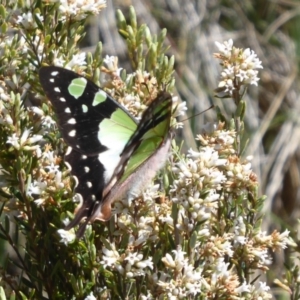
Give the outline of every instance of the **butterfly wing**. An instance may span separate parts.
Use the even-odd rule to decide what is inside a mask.
[[[95,205],[92,213],[89,219],[92,223],[95,219],[105,220],[109,219],[111,214],[111,205],[117,199],[127,197],[131,197],[139,193],[155,175],[158,170],[163,166],[168,156],[171,140],[170,124],[172,109],[172,96],[167,92],[161,92],[157,97],[150,105],[144,113],[140,122],[136,130],[124,148],[121,154],[121,158],[110,181],[105,188],[103,192],[103,200],[99,205]]]
[[[96,85],[89,80],[73,72],[63,68],[51,66],[49,67],[42,67],[39,72],[40,80],[41,84],[46,95],[52,103],[56,113],[61,134],[69,147],[66,155],[65,160],[77,182],[75,192],[79,194],[82,201],[82,205],[78,210],[74,219],[66,228],[70,228],[76,225],[84,218],[88,217],[94,209],[94,205],[98,205],[102,200],[103,189],[110,180],[121,158],[120,155],[133,134],[136,130],[137,126],[135,121],[126,110]]]

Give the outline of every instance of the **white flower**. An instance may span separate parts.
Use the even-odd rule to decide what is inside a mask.
[[[80,20],[86,17],[87,15],[92,14],[94,15],[99,13],[101,9],[105,7],[106,5],[106,1],[104,0],[83,0],[79,1],[75,0],[49,0],[52,2],[57,2],[61,5],[59,5],[59,10],[61,14],[61,20],[65,20],[68,16],[73,18],[77,20]]]
[[[42,126],[43,126],[49,129],[52,125],[56,124],[56,123],[50,116],[46,116],[42,118]]]
[[[257,288],[257,292],[262,292],[269,291],[270,289],[270,287],[265,284],[267,283],[259,281],[259,287]]]
[[[150,267],[148,268],[153,269],[153,264],[152,257],[149,257],[145,260],[143,260],[136,263],[135,266],[140,269],[145,269],[143,268]]]
[[[222,55],[226,56],[224,57],[229,57],[231,54],[233,46],[233,41],[232,39],[228,39],[230,40],[226,41],[222,44],[216,41],[215,43]]]
[[[55,163],[56,158],[53,151],[46,151],[48,152],[44,152],[43,155],[44,159],[50,163],[48,164]]]
[[[36,22],[33,17],[31,12],[27,12],[29,13],[23,13],[22,16],[18,16],[17,24],[22,24],[22,26],[26,29],[33,29],[37,27]],[[42,22],[43,20],[43,16],[42,16],[38,13],[36,13],[35,16],[40,21]]]
[[[225,83],[225,92],[229,92],[229,94],[233,94],[232,93],[235,89],[234,84],[233,86],[233,81],[230,79],[228,79]]]
[[[13,133],[12,136],[8,137],[7,142],[5,143],[11,144],[15,149],[19,149],[20,148],[19,139],[16,135],[16,133]]]
[[[222,257],[217,259],[217,263],[214,267],[214,270],[212,274],[212,283],[215,284],[216,284],[219,278],[225,278],[229,277],[230,273],[229,269],[228,271],[229,262],[227,263],[224,262],[224,258]]]
[[[55,163],[51,163],[51,164],[45,167],[45,169],[47,169],[49,174],[51,175],[55,175],[59,170],[59,166],[54,164]]]
[[[241,293],[245,292],[249,292],[251,291],[250,289],[250,285],[245,282],[243,282],[239,287],[235,289],[236,292],[241,294]]]
[[[47,199],[40,198],[33,201],[35,202],[37,206],[41,206],[45,201]]]
[[[103,265],[104,269],[105,268],[113,266],[116,266],[116,264],[120,258],[120,256],[118,252],[116,251],[115,246],[114,244],[111,244],[111,248],[113,248],[110,250],[104,247],[102,249],[103,256],[102,257],[102,261],[99,262]]]
[[[11,144],[14,148],[19,149],[24,146],[33,144],[41,140],[44,137],[41,135],[35,135],[35,134],[30,137],[29,136],[31,132],[31,129],[25,129],[21,137],[19,138],[18,138],[15,132],[11,137],[8,137],[6,144],[7,143]],[[33,150],[37,148],[36,146],[31,146],[33,147],[24,147],[25,150]]]
[[[115,70],[115,65],[117,57],[113,56],[106,55],[104,59],[103,58],[103,62],[109,70]]]
[[[36,106],[31,106],[33,107],[28,108],[28,110],[33,112],[33,113],[38,115],[39,116],[44,116],[44,114],[43,110]]]
[[[112,71],[114,76],[120,77],[121,70],[124,68],[118,68],[118,57],[113,56],[109,56],[107,54],[103,61],[106,66],[108,70]]]
[[[142,254],[134,253],[129,253],[129,255],[123,260],[126,260],[132,265],[139,261],[143,258],[143,255]]]
[[[61,229],[57,230],[58,233],[61,238],[60,242],[65,244],[66,245],[73,242],[76,238],[76,236],[73,229],[68,231],[67,231],[63,229]]]
[[[64,187],[64,183],[62,181],[62,175],[61,171],[57,170],[55,174],[55,186],[58,188],[62,188]]]
[[[41,135],[33,134],[35,135],[33,135],[29,138],[27,140],[26,144],[33,144],[39,141],[44,137]]]
[[[83,52],[73,55],[72,59],[66,64],[65,68],[67,69],[71,69],[75,66],[82,66],[86,65],[86,53],[84,52]]]
[[[187,110],[187,105],[186,101],[180,101],[179,103],[179,98],[177,96],[173,96],[175,97],[172,97],[172,104],[173,108],[177,108],[176,109],[173,114],[173,117],[177,117],[183,115],[184,115]]]
[[[87,297],[86,296],[84,300],[97,300],[97,299],[94,295],[92,291]]]
[[[289,235],[290,231],[286,229],[284,232],[279,235],[279,237],[280,241],[277,241],[277,244],[281,244],[280,245],[282,249],[286,249],[287,247],[288,242],[289,244]]]
[[[47,188],[47,183],[39,180],[35,180],[34,182],[30,184],[27,191],[27,195],[31,196],[34,195],[40,195],[44,190],[45,192],[46,186]]]

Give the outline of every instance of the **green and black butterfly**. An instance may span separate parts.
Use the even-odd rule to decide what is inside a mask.
[[[40,81],[46,95],[50,100],[57,114],[59,128],[64,139],[69,147],[65,156],[65,161],[76,181],[75,192],[81,197],[81,204],[74,218],[64,229],[68,230],[81,223],[76,236],[82,236],[85,230],[86,225],[96,219],[107,221],[111,216],[111,205],[117,199],[138,195],[148,182],[154,177],[156,173],[164,164],[167,158],[171,142],[170,124],[172,109],[172,97],[167,91],[160,92],[143,114],[139,123],[130,115],[128,111],[91,81],[69,70],[58,67],[51,66],[41,68],[39,72]]]

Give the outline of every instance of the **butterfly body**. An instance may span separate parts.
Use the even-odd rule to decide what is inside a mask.
[[[168,156],[171,141],[170,126],[172,99],[168,92],[160,92],[146,110],[138,124],[129,112],[91,81],[71,71],[57,67],[42,67],[39,72],[41,85],[54,107],[57,116],[59,128],[66,143],[69,147],[65,157],[65,161],[76,181],[75,191],[81,198],[81,205],[77,210],[75,217],[65,229],[70,229],[83,221],[78,232],[79,236],[83,234],[86,224],[90,223],[97,219],[105,221],[111,217],[111,205],[117,199],[136,196],[155,175],[158,170],[163,166]]]

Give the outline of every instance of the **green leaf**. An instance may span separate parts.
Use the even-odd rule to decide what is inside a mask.
[[[0,4],[0,17],[3,19],[7,18],[6,17],[6,15],[7,13],[4,5]]]
[[[137,20],[135,10],[133,6],[130,6],[129,9],[129,18],[131,26],[134,32],[135,31],[137,30]]]
[[[127,25],[126,20],[121,10],[118,9],[116,13],[117,25],[117,26],[119,30],[119,32],[122,31],[126,32]]]

